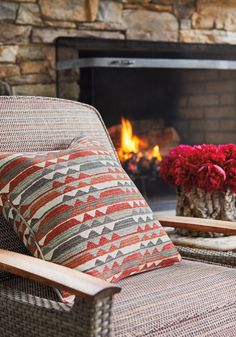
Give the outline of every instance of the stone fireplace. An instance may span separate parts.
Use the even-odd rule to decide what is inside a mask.
[[[56,96],[55,45],[56,37],[78,37],[129,40],[162,41],[181,43],[224,44],[236,44],[236,24],[235,1],[207,0],[88,0],[2,0],[0,4],[0,80],[9,84],[12,93],[19,95],[31,95]],[[78,99],[78,90],[76,81],[72,81],[67,93],[67,98]]]
[[[235,54],[234,49],[230,49],[236,42],[236,25],[235,4],[233,0],[223,2],[219,0],[115,0],[76,0],[3,0],[0,4],[0,86],[2,94],[8,92],[15,95],[31,95],[56,96],[56,41],[58,37],[111,39],[123,41],[129,41],[133,40],[174,43],[189,45],[193,43],[218,46],[222,44],[232,52],[232,58]],[[176,69],[176,79],[181,82],[182,93],[179,102],[179,115],[172,121],[180,133],[182,142],[196,143],[209,142],[224,142],[235,141],[235,76],[235,71],[199,70],[187,70],[181,73]],[[77,69],[67,71],[67,83],[62,97],[70,99],[79,100],[79,75]],[[73,48],[65,52],[64,59],[78,58],[77,50]]]

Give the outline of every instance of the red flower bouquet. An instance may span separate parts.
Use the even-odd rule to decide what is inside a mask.
[[[236,145],[232,144],[222,145],[215,146],[217,145],[209,144],[211,145],[199,145],[191,146],[181,145],[171,150],[166,158],[162,162],[160,169],[160,176],[167,182],[175,186],[181,186],[185,192],[189,192],[193,188],[198,188],[206,192],[213,192],[230,190],[231,192],[236,193]]]

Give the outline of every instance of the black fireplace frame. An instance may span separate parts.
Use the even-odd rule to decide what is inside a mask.
[[[176,60],[177,62],[164,66],[174,68],[183,67],[182,63],[179,67],[177,60],[196,60],[201,61],[196,63],[192,62],[189,67],[187,64],[186,68],[199,69],[236,69],[236,47],[235,45],[217,44],[202,44],[163,42],[132,40],[121,40],[94,38],[61,37],[56,39],[56,58],[57,80],[57,89],[58,87],[58,77],[60,70],[69,69],[80,66],[79,58],[65,61],[60,60],[59,52],[58,52],[61,47],[70,47],[77,48],[80,53],[80,58],[103,58],[112,57],[117,58],[121,57],[125,62],[124,54],[126,54],[125,59],[133,58],[162,59]],[[222,63],[204,64],[203,60],[222,61]],[[124,63],[122,64],[113,64],[116,66],[133,67],[132,63]],[[92,67],[94,66],[88,63],[88,67]],[[158,67],[162,67],[161,63]]]
[[[96,106],[95,101],[94,69],[101,67],[103,68],[121,68],[132,69],[136,68],[183,69],[205,69],[236,70],[236,46],[230,45],[188,44],[178,43],[125,40],[119,40],[95,38],[91,38],[61,37],[56,40],[56,64],[57,70],[56,81],[57,97],[62,97],[60,90],[60,77],[61,71],[73,70],[73,68],[80,68],[81,72],[86,72],[85,81],[83,84],[86,88],[86,92],[85,96],[81,95],[80,101]],[[60,60],[60,49],[70,47],[77,51],[77,57],[72,59]]]

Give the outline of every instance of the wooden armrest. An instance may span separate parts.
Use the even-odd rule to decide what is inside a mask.
[[[167,227],[183,228],[184,229],[201,231],[208,232],[214,232],[228,234],[232,235],[236,235],[236,222],[209,219],[197,218],[188,217],[174,216],[161,216],[156,215],[157,219],[158,219],[162,226]]]
[[[12,273],[32,280],[37,281],[49,286],[67,291],[73,294],[93,299],[93,298],[110,296],[120,291],[120,288],[97,278],[79,271],[75,270],[50,262],[45,261],[37,258],[1,249],[0,250],[0,270]]]

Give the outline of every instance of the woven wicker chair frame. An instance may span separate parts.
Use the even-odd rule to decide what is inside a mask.
[[[5,272],[0,273],[1,284],[0,289],[0,336],[4,337],[35,336],[39,337],[62,336],[95,336],[110,336],[110,319],[111,315],[112,291],[102,298],[98,296],[77,298],[75,304],[72,308],[59,302],[56,292],[51,288],[36,282],[31,281]],[[75,137],[87,135],[95,136],[104,146],[115,152],[103,122],[99,114],[95,109],[84,104],[51,98],[3,96],[0,99],[0,151],[29,151],[54,150],[66,148]],[[29,255],[29,253],[5,220],[1,216],[0,221],[0,248]]]

